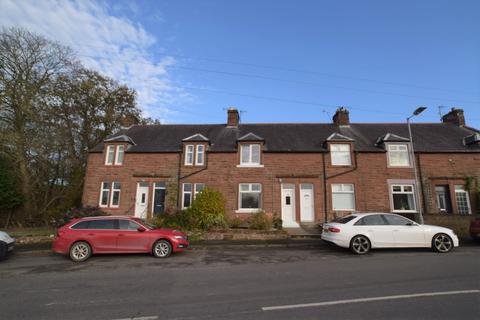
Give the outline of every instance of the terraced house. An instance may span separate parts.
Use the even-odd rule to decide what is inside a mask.
[[[423,209],[423,213],[445,215],[470,215],[478,209],[476,187],[477,179],[480,175],[480,131],[466,126],[463,109],[453,109],[438,123],[412,123],[414,157],[406,123],[349,123],[349,111],[340,107],[335,114],[332,123],[272,123],[252,124],[240,123],[238,110],[232,108],[228,111],[226,124],[170,125],[129,125],[90,150],[83,199],[83,205],[100,207],[109,213],[145,217],[188,207],[203,188],[210,187],[221,191],[227,199],[228,214],[246,217],[259,210],[281,216],[284,226],[295,227],[303,223],[321,222],[351,212],[393,212],[411,216]],[[414,174],[414,162],[417,167],[418,181]]]

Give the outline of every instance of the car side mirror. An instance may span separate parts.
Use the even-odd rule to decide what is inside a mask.
[[[147,230],[143,227],[139,227],[138,226],[137,231],[142,232],[146,231]]]
[[[410,222],[405,225],[410,226],[417,226],[417,224],[416,223],[412,223]]]

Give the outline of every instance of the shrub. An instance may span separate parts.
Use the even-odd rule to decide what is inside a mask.
[[[58,227],[63,225],[67,223],[71,220],[75,218],[79,218],[95,216],[104,216],[109,215],[97,207],[86,206],[88,207],[82,207],[72,208],[68,210],[64,213],[54,218],[52,218],[51,223],[54,226]]]
[[[191,207],[185,210],[185,221],[193,228],[197,229],[208,230],[214,227],[220,227],[224,228],[227,226],[225,212],[225,199],[220,192],[210,188],[206,188],[198,194],[193,202]]]
[[[273,226],[275,229],[280,230],[282,229],[283,222],[281,218],[278,214],[275,213],[273,216],[272,221]]]
[[[259,210],[259,211],[253,214],[249,221],[249,227],[250,229],[259,230],[270,230],[272,227],[272,221],[263,210]]]
[[[239,216],[235,215],[236,216],[230,217],[228,219],[228,226],[231,228],[238,228],[242,225],[243,221]]]

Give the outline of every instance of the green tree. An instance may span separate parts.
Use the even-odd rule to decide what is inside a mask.
[[[21,205],[23,201],[23,197],[18,188],[18,178],[15,174],[14,169],[11,164],[8,160],[4,155],[0,155],[0,213],[6,213],[5,222],[5,228],[8,228],[14,211],[17,207]]]

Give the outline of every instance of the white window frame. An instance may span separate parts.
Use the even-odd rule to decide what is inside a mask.
[[[262,210],[262,184],[260,183],[239,183],[239,187],[238,188],[239,192],[238,197],[238,207],[237,213],[247,213],[256,212],[260,210]],[[242,193],[258,193],[260,194],[259,199],[258,208],[242,208]],[[241,185],[248,185],[248,190],[246,191],[242,191]],[[253,190],[252,186],[254,185],[258,185],[259,186],[259,190]]]
[[[115,161],[115,165],[122,165],[124,160],[125,152],[125,146],[123,145],[118,145],[117,147],[116,145]],[[122,158],[121,162],[120,163],[119,159],[120,150],[121,148]]]
[[[106,208],[109,206],[110,200],[110,196],[111,184],[108,188],[104,188],[104,184],[106,183],[110,183],[111,182],[103,181],[102,180],[101,185],[99,201],[99,207]],[[102,204],[103,194],[104,191],[108,192],[107,193],[107,202],[106,204]]]
[[[332,166],[350,166],[352,165],[351,156],[351,145],[346,143],[341,144],[339,143],[331,143],[330,146],[331,162]],[[334,155],[338,155],[336,154],[348,154],[348,163],[338,163],[338,159],[335,159]],[[346,146],[348,150],[333,150],[334,148],[339,147],[343,147]]]
[[[240,164],[236,166],[239,167],[263,167],[262,163],[261,165],[262,159],[262,151],[261,144],[257,143],[250,143],[248,144],[240,144]],[[258,158],[258,162],[254,162],[252,161],[253,157],[253,150],[254,146],[258,147],[259,156]],[[248,149],[249,154],[248,161],[244,162],[243,159],[243,151]]]
[[[115,181],[111,183],[110,201],[110,207],[113,208],[117,208],[120,206],[121,194],[121,183],[117,181]],[[118,204],[116,205],[113,204],[114,194],[114,192],[118,192]],[[116,183],[120,184],[120,188],[114,188],[114,187]]]
[[[192,166],[194,163],[194,145],[186,145],[185,148],[185,158],[184,165],[187,166]],[[189,154],[191,154],[191,161],[189,161]]]
[[[343,183],[339,184],[333,184],[331,185],[332,197],[332,210],[335,211],[355,211],[356,204],[355,193],[355,188],[354,184],[346,183]],[[334,195],[337,194],[348,194],[353,196],[353,208],[335,208],[334,203]],[[352,191],[348,191],[343,190],[345,186],[350,186],[352,187]],[[334,186],[340,186],[341,191],[334,191]]]
[[[403,183],[393,183],[389,185],[390,189],[389,191],[390,193],[391,200],[392,212],[409,213],[413,213],[417,212],[418,208],[417,210],[416,188],[415,184]],[[414,207],[413,210],[403,210],[395,209],[394,196],[394,194],[412,194],[413,198],[413,203]],[[404,191],[404,187],[410,187],[412,188],[412,192],[406,192]],[[398,186],[402,187],[400,192],[396,191],[393,190],[394,187],[398,187]]]
[[[183,183],[182,186],[182,209],[186,209],[190,207],[194,199],[193,200],[194,193],[194,189],[193,191],[194,185],[191,183]],[[185,207],[185,194],[190,194],[190,205],[189,207]],[[186,185],[190,185],[191,186],[191,190],[189,191],[185,191],[185,187]]]
[[[115,146],[113,145],[108,145],[106,149],[105,165],[113,165],[115,160]],[[111,160],[109,159],[110,157],[110,153],[113,152]]]
[[[198,193],[202,191],[198,191],[198,187],[199,185],[203,185],[202,192],[205,188],[205,184],[203,183],[195,183],[194,186],[194,199],[195,199]]]
[[[387,151],[387,155],[388,167],[394,167],[407,168],[412,167],[412,160],[410,150],[410,144],[408,143],[389,143],[386,145]],[[404,152],[406,151],[390,150],[391,147],[398,147],[400,146],[405,146],[407,155],[408,163],[407,165],[403,164],[392,164],[391,157],[392,152],[393,153],[397,153]]]
[[[471,215],[472,213],[470,200],[469,193],[465,188],[463,185],[456,185],[454,186],[455,190],[455,200],[457,208],[458,214],[465,215]],[[462,213],[460,212],[458,204],[457,193],[460,194],[465,194],[467,203],[468,212],[466,213]],[[457,189],[457,188],[461,188],[462,189]]]
[[[197,144],[199,145],[196,145],[195,159],[195,165],[204,165],[205,161],[205,145],[201,144]],[[199,159],[199,155],[201,154],[202,156],[202,160],[200,163]],[[201,148],[201,152],[200,150]]]

